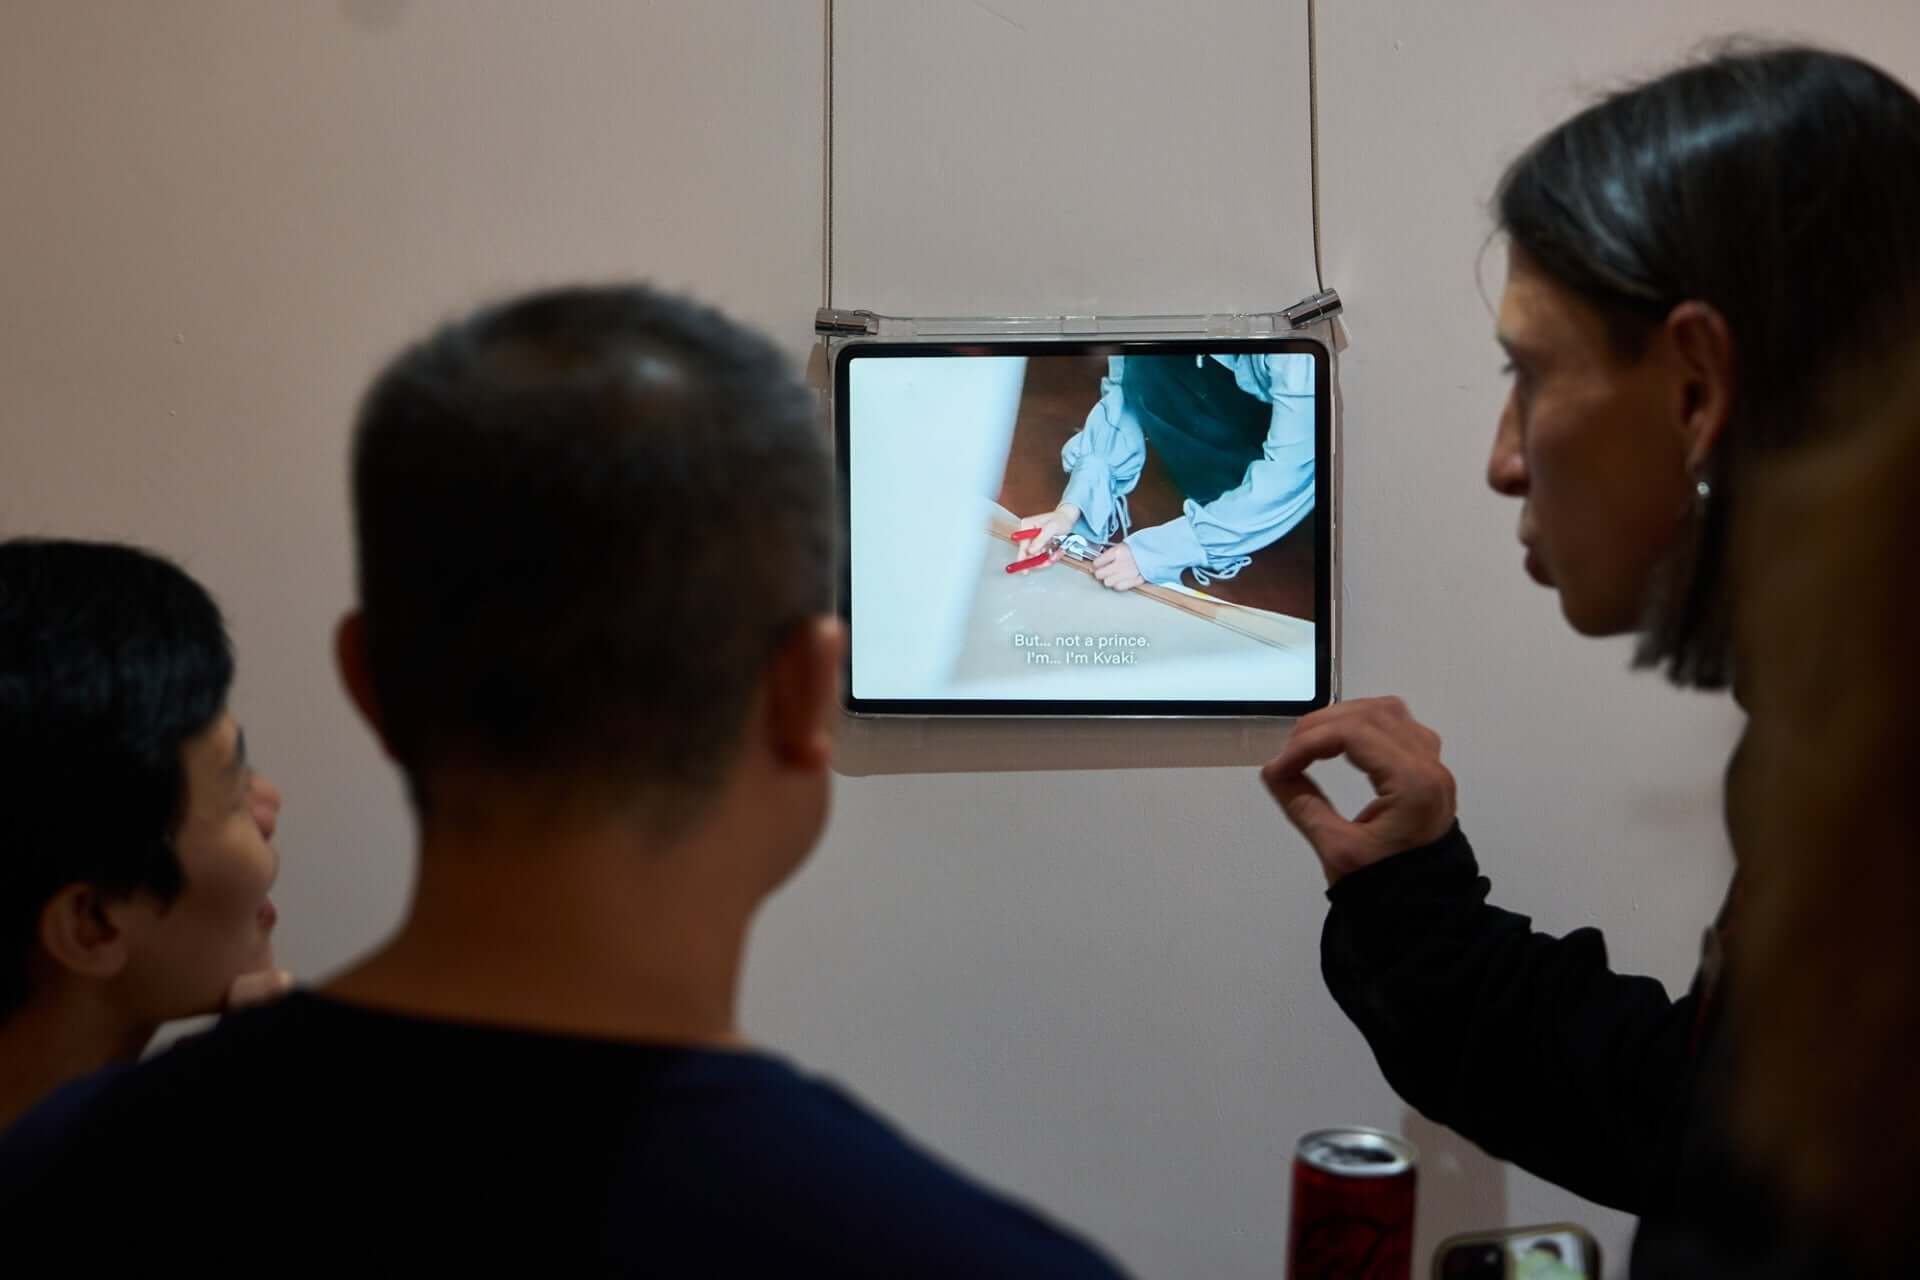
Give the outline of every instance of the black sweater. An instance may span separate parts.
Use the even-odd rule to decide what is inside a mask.
[[[1558,938],[1533,931],[1529,918],[1488,905],[1489,886],[1458,826],[1439,841],[1347,875],[1328,891],[1332,906],[1322,935],[1322,969],[1333,996],[1366,1037],[1388,1082],[1414,1108],[1502,1158],[1587,1198],[1641,1216],[1630,1273],[1638,1280],[1669,1277],[1843,1277],[1854,1274],[1833,1255],[1792,1244],[1809,1234],[1785,1227],[1778,1204],[1732,1156],[1721,1119],[1724,983],[1719,980],[1719,931],[1710,928],[1701,969],[1686,996],[1672,1000],[1658,980],[1613,972],[1599,931],[1587,927]]]

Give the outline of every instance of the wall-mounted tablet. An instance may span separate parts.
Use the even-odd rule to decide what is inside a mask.
[[[1245,339],[852,343],[840,348],[834,368],[834,404],[845,548],[841,604],[851,630],[846,703],[853,714],[927,716],[1298,716],[1329,701],[1333,682],[1330,354],[1318,339],[1294,336]]]

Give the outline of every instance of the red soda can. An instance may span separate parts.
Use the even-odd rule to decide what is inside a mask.
[[[1293,1167],[1288,1280],[1411,1280],[1417,1175],[1417,1149],[1404,1139],[1375,1129],[1352,1127],[1314,1131],[1300,1138]]]

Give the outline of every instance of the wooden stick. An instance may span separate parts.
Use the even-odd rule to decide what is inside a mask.
[[[1144,583],[1133,591],[1266,645],[1287,650],[1312,646],[1313,624],[1287,615],[1251,609],[1223,601],[1199,598],[1152,583]],[[1012,537],[1017,522],[995,516],[989,523],[990,536],[1016,546]],[[1059,562],[1092,577],[1092,563],[1063,556]]]

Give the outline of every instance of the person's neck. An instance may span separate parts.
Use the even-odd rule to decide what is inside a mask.
[[[739,1046],[735,1002],[746,937],[759,894],[750,886],[730,882],[722,870],[739,864],[739,851],[722,845],[739,834],[715,823],[670,844],[651,839],[631,823],[571,821],[537,809],[474,821],[428,823],[422,833],[419,878],[410,914],[396,937],[366,960],[322,987],[323,996],[405,1015],[598,1038],[711,1046]]]
[[[156,1025],[131,1023],[103,1004],[80,993],[52,992],[33,1000],[0,1023],[0,1132],[65,1083],[113,1065],[136,1060],[157,1029]]]

